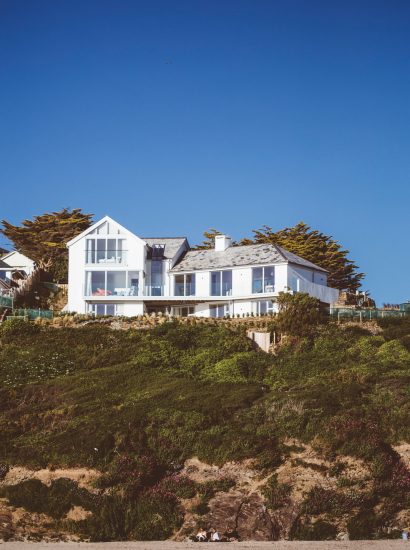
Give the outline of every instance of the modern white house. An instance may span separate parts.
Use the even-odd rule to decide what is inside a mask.
[[[327,287],[327,273],[324,269],[273,244],[260,244],[232,247],[230,238],[224,235],[217,235],[213,250],[191,250],[186,237],[165,237],[151,238],[139,237],[109,217],[106,216],[66,244],[69,251],[68,303],[66,310],[81,313],[134,316],[145,313],[161,312],[179,316],[194,316],[217,317],[275,312],[275,297],[281,292],[305,292],[327,304],[333,304],[338,299],[338,290]]]

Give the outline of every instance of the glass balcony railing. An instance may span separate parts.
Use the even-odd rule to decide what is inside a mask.
[[[145,290],[144,295],[147,296],[164,296],[164,285],[145,285]]]
[[[232,287],[231,283],[213,283],[211,286],[211,296],[230,296],[232,293]]]
[[[123,265],[127,263],[127,250],[104,250],[100,251],[96,250],[85,251],[85,264],[96,264],[113,265],[118,264]]]
[[[195,283],[175,283],[174,291],[174,295],[183,297],[184,296],[194,296],[195,294]]]
[[[254,280],[252,286],[252,292],[253,294],[260,293],[270,293],[275,291],[275,286],[273,281],[267,281],[263,282],[260,280]]]
[[[113,286],[109,285],[106,287],[102,284],[100,285],[96,284],[91,286],[86,284],[84,296],[89,297],[98,297],[105,296],[103,297],[128,296],[138,296],[139,294],[138,286],[134,285],[130,286]]]

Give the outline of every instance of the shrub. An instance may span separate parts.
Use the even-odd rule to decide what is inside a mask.
[[[175,474],[165,478],[159,483],[158,487],[162,490],[173,494],[177,497],[183,499],[189,499],[194,497],[197,493],[197,484],[192,480],[189,477],[177,474]]]
[[[322,520],[318,520],[312,523],[308,522],[302,523],[300,519],[298,519],[292,528],[290,535],[291,540],[310,541],[335,540],[337,532],[337,527],[326,521]]]
[[[284,506],[288,502],[291,491],[291,486],[288,484],[284,484],[278,483],[277,479],[277,475],[272,475],[268,481],[266,485],[262,490],[262,492],[266,499],[267,503],[267,507],[275,510]]]
[[[356,515],[350,518],[347,524],[347,528],[350,540],[369,540],[374,539],[376,535],[379,523],[377,517],[372,510],[365,510],[367,511],[362,511]]]
[[[39,328],[34,324],[30,322],[23,319],[18,318],[14,318],[4,321],[0,326],[0,339],[7,341],[24,336],[30,336],[39,332]]]
[[[74,505],[78,505],[90,510],[96,509],[96,496],[83,489],[79,488],[76,482],[62,477],[53,481],[49,487],[44,484],[39,480],[35,479],[30,479],[15,485],[6,486],[2,491],[3,496],[6,497],[13,506],[22,507],[32,512],[43,513],[48,515],[56,519],[62,518]]]
[[[290,336],[303,336],[310,335],[317,326],[324,323],[326,319],[319,300],[304,293],[289,294],[281,291],[277,299],[278,313],[275,319],[275,325],[278,331],[286,334]]]

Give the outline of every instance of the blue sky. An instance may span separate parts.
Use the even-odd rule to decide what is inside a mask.
[[[265,223],[278,230],[301,220],[341,241],[367,276],[364,286],[380,303],[410,300],[409,208],[410,136],[410,2],[406,0],[269,0],[149,0],[0,0],[0,218],[14,222],[62,207],[79,207],[100,217],[107,213],[140,235],[187,235],[192,243],[200,241],[203,230],[214,227],[239,239]]]

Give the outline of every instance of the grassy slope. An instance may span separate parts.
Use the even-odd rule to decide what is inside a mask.
[[[377,529],[387,525],[396,512],[409,502],[410,478],[390,446],[397,441],[410,441],[410,326],[408,321],[388,322],[382,336],[372,336],[358,329],[341,330],[336,327],[322,328],[314,340],[300,341],[283,348],[277,358],[252,351],[248,339],[221,327],[165,325],[148,332],[138,331],[118,332],[102,327],[59,329],[4,325],[1,332],[0,363],[0,428],[1,432],[0,461],[36,466],[55,465],[88,465],[110,470],[121,455],[150,457],[161,467],[153,477],[156,483],[165,473],[171,473],[185,458],[195,455],[208,462],[222,463],[226,460],[257,457],[261,465],[273,471],[287,450],[282,441],[288,436],[312,443],[324,456],[336,459],[338,455],[348,454],[365,460],[371,467],[375,488],[359,502],[355,501],[355,515],[368,514],[364,522]],[[316,495],[312,513],[326,511],[329,495]],[[123,527],[120,535],[114,528],[105,538],[126,538],[132,535]],[[376,518],[372,508],[381,504]],[[169,536],[166,528],[157,536]],[[349,508],[349,501],[340,508]],[[178,521],[173,516],[170,525]]]

